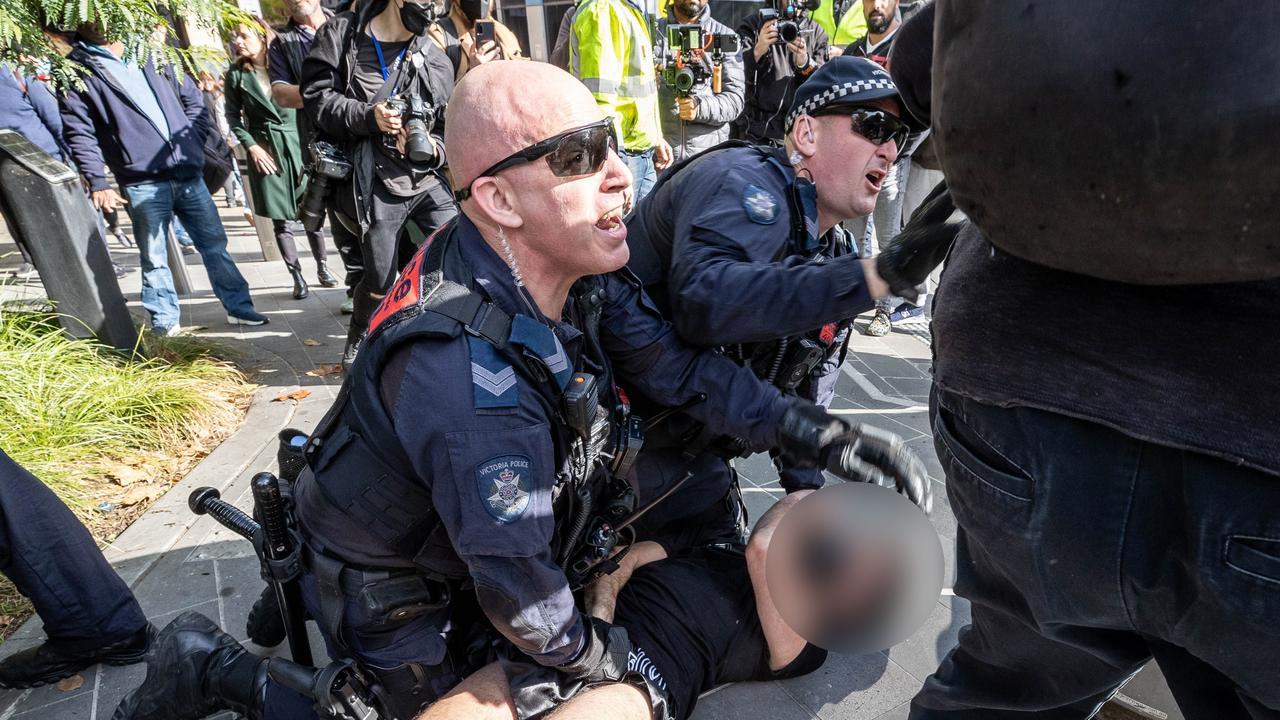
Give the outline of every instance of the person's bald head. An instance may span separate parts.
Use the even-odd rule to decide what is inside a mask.
[[[462,187],[474,181],[479,173],[515,152],[563,131],[591,123],[603,117],[596,102],[585,86],[570,74],[550,64],[525,61],[494,61],[471,69],[453,92],[446,110],[445,143],[453,178]]]

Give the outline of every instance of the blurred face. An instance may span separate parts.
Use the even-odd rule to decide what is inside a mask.
[[[803,116],[797,119],[792,136],[797,145],[806,144],[812,152],[804,161],[817,187],[819,208],[829,217],[841,221],[870,214],[874,209],[881,185],[897,158],[898,149],[894,140],[878,145],[854,131],[851,118],[846,114],[834,114],[817,117]],[[870,102],[865,106],[888,111],[897,116],[901,115],[896,100]]]
[[[863,0],[864,15],[870,32],[878,34],[886,32],[892,23],[900,0]]]
[[[262,52],[264,48],[264,43],[261,35],[254,29],[242,24],[238,26],[232,36],[231,42],[233,50],[238,58],[257,58]]]
[[[309,17],[317,12],[320,6],[319,0],[284,0],[284,6],[286,11],[294,19],[299,21]]]

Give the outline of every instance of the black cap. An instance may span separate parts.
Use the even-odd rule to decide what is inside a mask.
[[[786,121],[786,128],[788,132],[800,114],[813,115],[824,108],[835,105],[859,105],[886,98],[898,98],[898,90],[889,73],[882,66],[864,57],[840,56],[826,62],[798,87]]]

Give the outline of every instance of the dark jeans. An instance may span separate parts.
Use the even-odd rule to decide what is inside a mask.
[[[45,633],[59,648],[69,652],[84,652],[128,638],[144,627],[147,621],[131,591],[106,560],[88,531],[51,490],[0,450],[0,569],[33,604],[44,625]]]
[[[347,294],[350,298],[362,279],[364,271],[363,261],[358,234],[348,229],[338,217],[334,209],[330,208],[328,212],[328,224],[336,247],[345,271],[344,284],[347,289]]]
[[[1085,719],[1152,656],[1159,664],[1184,714],[1190,719],[1280,717],[1280,478],[1201,454],[1141,441],[1094,423],[1024,407],[998,408],[935,389],[932,401],[935,445],[947,479],[948,495],[958,521],[956,592],[972,602],[972,624],[961,630],[958,643],[913,701],[910,718],[998,719]]]
[[[279,219],[273,219],[272,224],[277,245],[286,264],[292,268],[300,267],[294,237],[294,227],[302,225],[297,221],[291,221]],[[326,252],[323,229],[313,232],[305,231],[314,260],[319,264],[326,263]]]

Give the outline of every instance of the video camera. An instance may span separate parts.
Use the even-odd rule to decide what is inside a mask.
[[[343,152],[333,145],[322,140],[314,140],[310,145],[312,161],[307,170],[309,181],[308,186],[299,205],[299,218],[308,232],[317,232],[323,224],[327,199],[333,186],[349,177],[353,168],[352,164]]]
[[[386,105],[400,114],[408,131],[406,141],[405,154],[413,163],[426,163],[431,161],[437,156],[430,138],[430,127],[435,124],[436,115],[433,107],[427,105],[418,94],[391,97],[386,100]],[[383,135],[383,143],[393,150],[396,146],[395,135]]]
[[[705,34],[699,24],[667,24],[666,58],[662,75],[663,80],[678,97],[688,97],[697,83],[711,79],[713,92],[721,92],[721,73],[725,56],[737,53],[740,49],[740,41],[736,34]],[[703,61],[709,55],[711,63],[710,71]]]

